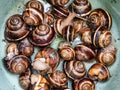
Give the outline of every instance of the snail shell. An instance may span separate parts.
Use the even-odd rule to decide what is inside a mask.
[[[7,20],[7,26],[5,32],[5,36],[8,41],[18,41],[23,39],[28,35],[30,31],[29,32],[29,28],[24,22],[21,15],[16,14],[12,16]]]
[[[27,72],[26,70],[26,72],[21,74],[19,78],[19,82],[22,87],[26,90],[30,88],[30,86],[31,80],[30,82],[31,73],[29,69]]]
[[[49,80],[53,86],[60,88],[64,88],[62,89],[67,88],[67,79],[66,75],[61,71],[57,70],[53,72],[54,73],[48,74],[48,76]]]
[[[99,8],[97,9],[95,9],[90,13],[89,18],[91,23],[89,24],[91,24],[91,28],[94,30],[96,30],[99,26],[103,28],[103,29],[110,30],[112,24],[112,20],[110,14],[108,13],[109,12],[103,9]]]
[[[23,15],[22,15],[24,20],[26,24],[34,26],[36,26],[40,25],[43,21],[44,17],[43,12],[42,12],[38,9],[30,7],[28,8],[26,8],[23,13]]]
[[[65,62],[64,65],[64,69],[66,74],[70,79],[74,80],[79,79],[85,76],[86,72],[86,69],[84,64],[80,61],[78,61],[74,60],[75,61],[71,60],[73,61]]]
[[[69,15],[69,11],[66,7],[62,6],[55,6],[57,5],[53,6],[52,14],[53,14],[55,18],[60,19],[68,18],[66,17]]]
[[[27,70],[29,65],[29,60],[30,62],[29,58],[25,57],[27,56],[21,55],[17,55],[13,57],[8,64],[8,67],[9,71],[13,72],[14,73],[19,74],[23,73]]]
[[[95,63],[97,64],[92,65],[88,71],[88,75],[90,79],[95,80],[102,81],[106,81],[110,76],[110,75],[109,71],[107,67],[100,63]]]
[[[32,89],[30,90],[50,90],[49,83],[46,79],[47,78],[45,78],[39,74],[33,74],[31,75],[31,79]]]
[[[70,1],[68,0],[46,0],[49,4],[54,5],[58,5],[62,6],[68,3]]]
[[[70,9],[71,11],[76,13],[80,15],[81,16],[86,16],[90,14],[91,10],[91,3],[87,0],[73,0],[75,1],[71,4]]]
[[[33,68],[36,70],[40,71],[42,73],[43,71],[43,73],[47,71],[47,72],[51,72],[55,70],[54,69],[58,66],[59,62],[59,56],[56,50],[50,47],[46,47],[41,51],[40,51],[36,54],[34,62],[32,64]]]
[[[54,16],[51,14],[46,12],[44,16],[44,22],[48,24],[49,25],[53,24],[54,20]]]
[[[83,78],[79,80],[74,82],[74,90],[95,90],[95,85],[93,81],[91,79],[87,78]]]
[[[54,31],[49,25],[41,24],[43,25],[39,25],[38,28],[37,26],[35,30],[33,30],[29,38],[29,40],[33,45],[38,46],[46,46],[50,44],[50,42],[51,44],[54,39],[55,32]]]
[[[30,0],[28,3],[27,1],[26,8],[35,8],[41,11],[42,12],[44,12],[44,8],[41,2],[40,2],[36,0]]]
[[[74,49],[77,60],[88,61],[89,61],[95,57],[95,53],[94,49],[90,46],[85,45],[81,44],[77,45],[76,45]]]
[[[106,30],[102,30],[101,26],[100,28],[99,28],[94,32],[92,37],[93,37],[92,41],[93,39],[93,45],[98,48],[104,48],[111,44],[112,40],[112,35],[110,31]]]
[[[28,40],[29,39],[25,39],[21,41],[18,45],[18,47],[20,54],[24,55],[29,57],[30,56],[32,55],[34,51],[34,47],[33,46]]]
[[[98,49],[97,53],[96,57],[97,55],[97,60],[101,63],[107,66],[108,66],[112,65],[115,61],[116,57],[116,49],[113,45],[109,45],[108,47],[100,49]]]

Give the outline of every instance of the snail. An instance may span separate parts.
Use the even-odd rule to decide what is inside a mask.
[[[76,13],[81,16],[86,16],[90,14],[91,10],[92,6],[91,8],[91,3],[87,0],[74,0],[72,4],[71,4],[69,8],[70,8],[71,11]]]
[[[82,79],[74,81],[74,90],[95,90],[95,85],[93,81],[91,79],[87,78],[82,78]]]
[[[70,1],[68,0],[46,0],[49,4],[54,5],[58,5],[62,6],[68,3]]]
[[[64,60],[73,60],[75,56],[75,54],[74,49],[67,43],[69,42],[65,42],[63,41],[59,43],[59,47],[58,45],[60,55],[63,59]]]
[[[109,79],[110,75],[109,71],[107,67],[100,63],[95,63],[97,64],[93,64],[88,71],[88,77],[93,80],[101,81],[105,81]]]
[[[44,22],[49,25],[53,24],[54,20],[54,16],[50,13],[46,12],[44,15]]]
[[[39,72],[44,74],[44,73],[48,72],[46,73],[50,73],[54,71],[58,65],[59,63],[59,56],[56,50],[50,47],[45,47],[42,51],[38,51],[37,55],[36,53],[35,59],[32,64],[32,65],[34,69],[39,71]]]
[[[52,73],[48,74],[48,78],[52,85],[58,88],[64,88],[62,90],[65,88],[67,88],[67,82],[68,84],[67,79],[67,78],[65,74],[61,71],[59,70],[57,70]]]
[[[67,17],[69,14],[69,9],[63,6],[58,6],[56,5],[52,7],[52,13],[56,19],[62,19],[67,18]]]
[[[51,44],[54,39],[55,32],[54,31],[52,28],[53,27],[49,27],[51,26],[44,24],[42,24],[40,25],[34,29],[30,35],[29,40],[33,45],[38,46],[46,46],[50,44],[50,42]]]
[[[98,28],[97,29],[93,34],[92,36],[93,44],[96,48],[104,48],[111,44],[112,40],[112,35],[110,31],[106,30],[104,30],[100,27]]]
[[[89,45],[80,44],[78,45],[76,45],[74,49],[76,58],[78,60],[85,61],[89,61],[94,58],[96,54],[95,55],[94,47],[93,49],[91,45],[87,46]]]
[[[70,79],[75,80],[81,79],[81,78],[85,76],[86,72],[86,70],[85,66],[81,61],[73,60],[72,61],[66,62],[64,64],[64,70],[66,74]]]
[[[95,9],[92,11],[91,12],[89,15],[89,19],[91,23],[90,24],[92,25],[90,25],[92,29],[92,30],[96,30],[99,26],[103,28],[103,29],[110,30],[112,24],[112,20],[110,15],[108,11],[104,10],[105,9],[97,8],[99,9]]]
[[[29,58],[23,55],[17,55],[13,57],[13,59],[12,57],[8,63],[8,70],[13,73],[18,74],[24,73],[28,68],[30,62]]]
[[[116,46],[110,45],[108,47],[100,49],[98,49],[97,53],[96,57],[97,55],[96,59],[97,57],[97,61],[107,66],[108,66],[112,65],[115,61],[116,57],[116,51],[117,51],[115,47]]]
[[[25,24],[23,20],[21,15],[17,14],[13,15],[7,20],[6,26],[7,24],[5,31],[5,36],[6,40],[11,41],[19,41],[23,39],[28,35],[30,31],[29,26]]]
[[[46,78],[42,76],[39,74],[33,74],[31,75],[31,79],[32,89],[30,90],[50,90],[49,83],[46,79]]]
[[[44,12],[44,8],[41,2],[37,0],[31,0],[27,2],[26,7],[27,8],[34,8],[40,10],[42,12]]]
[[[18,45],[18,49],[20,54],[24,55],[29,57],[30,56],[32,55],[34,51],[34,47],[33,46],[28,40],[29,39],[25,39],[21,41]]]
[[[32,26],[37,26],[42,23],[43,23],[44,16],[43,13],[44,9],[43,11],[43,6],[42,5],[39,1],[35,0],[32,0],[28,2],[22,16],[25,23]]]
[[[29,90],[31,83],[30,76],[31,78],[31,72],[32,71],[28,70],[27,71],[21,74],[19,78],[19,82],[22,87],[26,90]]]

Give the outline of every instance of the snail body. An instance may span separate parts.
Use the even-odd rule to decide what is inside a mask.
[[[80,79],[85,76],[86,72],[86,69],[84,65],[81,61],[71,60],[73,61],[65,62],[64,65],[64,69],[66,74],[70,79],[75,80]]]
[[[16,14],[12,16],[7,20],[7,26],[5,32],[5,36],[8,41],[19,41],[23,39],[28,35],[30,31],[28,25],[25,24],[23,20],[21,15],[17,14]]]
[[[55,35],[54,31],[49,25],[43,24],[41,26],[40,24],[37,28],[36,26],[36,29],[33,30],[29,38],[29,40],[33,45],[38,46],[46,46],[50,44],[50,42],[51,44],[54,39],[54,35]]]

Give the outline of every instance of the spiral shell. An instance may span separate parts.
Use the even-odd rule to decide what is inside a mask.
[[[28,69],[29,63],[29,58],[25,57],[27,56],[21,55],[17,55],[13,57],[8,64],[8,67],[9,71],[10,71],[14,73],[19,74],[23,73]]]
[[[62,6],[68,3],[70,1],[68,0],[46,0],[49,4],[54,5],[58,5]]]
[[[66,75],[61,71],[57,70],[53,72],[54,73],[48,74],[48,76],[49,80],[53,86],[57,87],[60,88],[58,87],[63,88],[62,90],[65,88],[67,88],[67,82],[68,84],[67,79]]]
[[[91,10],[91,3],[87,0],[73,0],[75,1],[71,4],[70,9],[71,11],[76,13],[80,15],[81,16],[86,16],[90,14]]]
[[[35,30],[33,30],[29,38],[29,40],[33,45],[38,46],[46,46],[50,44],[50,42],[51,44],[54,39],[55,32],[53,30],[49,25],[41,24],[43,25],[39,25],[38,28],[37,26]]]
[[[34,51],[34,47],[33,46],[28,40],[29,39],[25,39],[21,41],[18,45],[18,49],[20,53],[21,54],[29,57],[30,56],[32,55]]]
[[[24,22],[21,15],[17,14],[16,14],[12,16],[7,20],[7,26],[5,30],[5,36],[8,41],[17,41],[21,40],[26,37],[29,33],[29,31],[30,33],[29,28]]]
[[[36,0],[30,0],[28,3],[27,1],[26,8],[34,8],[40,10],[42,12],[44,12],[44,8],[41,2],[40,2]]]
[[[79,80],[74,82],[74,90],[95,90],[95,85],[93,81],[91,79],[87,78],[83,78]]]
[[[65,62],[64,65],[64,69],[66,74],[70,79],[74,80],[79,79],[85,76],[86,72],[86,69],[84,64],[80,61],[78,61],[74,60],[75,61],[71,60],[73,61]]]
[[[88,75],[90,79],[95,80],[101,81],[105,81],[109,79],[110,75],[109,71],[107,67],[100,63],[95,63],[97,64],[92,65],[90,69],[88,71]]]
[[[94,10],[90,13],[89,18],[91,23],[90,24],[92,25],[90,25],[92,29],[92,30],[96,30],[99,26],[103,28],[103,29],[110,30],[112,24],[112,20],[110,15],[108,11],[107,11],[103,9],[99,8]]]
[[[47,11],[44,16],[44,22],[48,24],[49,25],[53,24],[54,20],[54,16],[50,13],[47,13]]]
[[[93,48],[89,45],[89,46],[82,44],[78,44],[80,45],[76,45],[74,49],[77,60],[88,61],[89,61],[95,57],[95,52]]]

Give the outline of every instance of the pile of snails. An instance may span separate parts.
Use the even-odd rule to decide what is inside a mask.
[[[25,8],[22,14],[17,14],[10,16],[6,22],[5,34],[5,38],[9,43],[6,49],[6,56],[4,60],[5,65],[10,72],[16,74],[20,74],[19,81],[21,86],[26,90],[95,90],[95,81],[99,81],[102,82],[107,81],[110,77],[110,72],[108,68],[110,66],[115,62],[116,58],[116,52],[117,50],[115,46],[111,44],[112,42],[112,35],[110,31],[112,23],[112,19],[108,11],[101,8],[99,8],[92,10],[92,6],[89,0],[74,0],[67,8],[65,4],[68,4],[69,0],[46,0],[46,2],[50,4],[50,10],[45,12],[43,4],[39,1],[35,0],[31,0],[26,3]],[[64,38],[64,41],[59,42],[58,48],[57,50],[49,46],[54,41],[57,36]],[[76,38],[80,38],[82,43],[78,44],[74,46],[72,44]],[[36,55],[35,54],[34,60],[30,59],[34,52],[35,47],[40,48]],[[63,66],[63,70],[57,70],[57,68],[62,59],[64,61]],[[87,71],[86,66],[84,63],[92,63],[93,60],[96,61]],[[68,86],[68,78],[72,81],[73,89]]]

